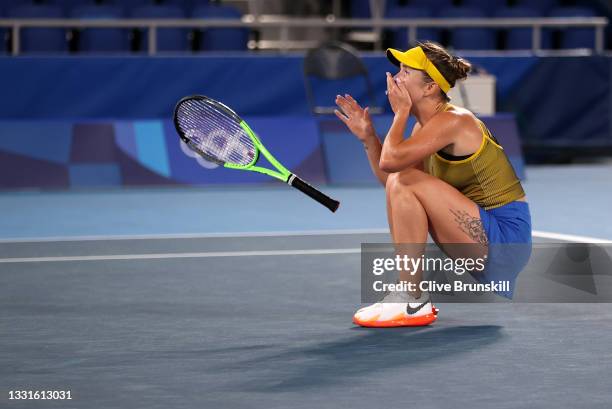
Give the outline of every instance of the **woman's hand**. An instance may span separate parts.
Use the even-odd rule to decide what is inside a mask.
[[[346,94],[344,97],[337,95],[335,102],[342,111],[336,110],[334,112],[341,121],[346,124],[349,129],[360,141],[364,143],[369,139],[376,136],[374,128],[369,113],[369,109],[367,106],[364,110],[350,95]]]
[[[396,114],[400,113],[409,114],[412,106],[412,101],[407,89],[402,82],[396,82],[392,75],[387,71],[387,93],[389,102],[394,113]]]

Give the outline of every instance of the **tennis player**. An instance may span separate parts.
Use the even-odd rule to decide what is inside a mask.
[[[416,243],[422,246],[410,246],[410,256],[421,257],[429,234],[443,251],[448,243],[472,243],[469,247],[482,256],[487,255],[492,244],[527,243],[531,250],[531,217],[524,190],[503,149],[484,124],[472,112],[449,103],[448,91],[460,80],[466,78],[472,66],[466,60],[453,56],[437,43],[424,42],[406,52],[388,48],[386,56],[399,70],[394,76],[387,72],[387,96],[395,117],[382,145],[377,135],[367,108],[363,109],[350,95],[337,96],[336,103],[340,109],[335,112],[338,117],[364,145],[373,172],[386,189],[388,223],[394,244]],[[437,319],[437,309],[432,305],[429,293],[417,289],[422,277],[422,270],[412,275],[401,271],[399,280],[417,283],[416,291],[391,292],[380,302],[358,310],[352,321],[360,326],[377,327],[414,326],[428,325]],[[512,283],[528,259],[520,261],[514,271],[504,273]],[[417,121],[408,139],[404,138],[408,119],[412,114]]]

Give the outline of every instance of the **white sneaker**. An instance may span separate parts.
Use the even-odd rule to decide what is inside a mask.
[[[428,293],[423,292],[420,298],[416,299],[406,292],[392,292],[384,297],[382,301],[360,309],[355,314],[353,318],[353,322],[358,325],[366,327],[390,327],[413,326],[426,326],[436,321],[438,309],[433,306]]]

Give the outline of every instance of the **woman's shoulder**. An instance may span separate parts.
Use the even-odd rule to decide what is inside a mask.
[[[447,114],[454,117],[471,121],[478,121],[478,119],[474,113],[466,108],[451,104],[447,104],[442,113]]]
[[[452,105],[444,111],[440,113],[440,121],[445,123],[444,128],[448,131],[450,140],[449,146],[443,152],[456,156],[460,156],[471,155],[482,147],[484,142],[484,135],[482,125],[476,116],[470,111],[464,108]]]
[[[468,132],[472,131],[480,134],[481,129],[480,120],[469,110],[465,108],[450,104],[448,104],[444,111],[440,113],[440,119],[451,123],[455,129]]]

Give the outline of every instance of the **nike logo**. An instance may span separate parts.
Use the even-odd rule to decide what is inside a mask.
[[[428,298],[426,301],[420,304],[416,307],[412,307],[411,308],[410,303],[407,303],[406,309],[406,313],[409,315],[411,315],[415,314],[420,310],[431,301]]]

